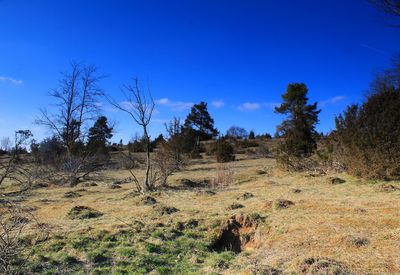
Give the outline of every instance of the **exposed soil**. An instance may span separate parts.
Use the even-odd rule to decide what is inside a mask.
[[[326,258],[309,258],[305,260],[304,260],[299,269],[302,274],[336,274],[334,275],[350,274],[350,273],[343,264],[334,260]]]
[[[239,253],[242,251],[255,246],[255,232],[258,226],[258,224],[254,221],[247,215],[239,214],[231,217],[226,223],[219,231],[216,238],[212,243],[210,247],[211,250],[220,252],[225,251],[232,251],[235,253]]]

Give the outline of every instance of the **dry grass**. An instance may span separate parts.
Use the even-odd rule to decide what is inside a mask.
[[[238,255],[226,273],[241,273],[246,274],[260,266],[268,266],[287,272],[299,273],[299,267],[306,258],[327,258],[339,262],[354,273],[400,273],[400,190],[390,192],[378,191],[374,185],[362,182],[346,175],[338,175],[347,182],[336,186],[328,183],[328,176],[320,177],[309,177],[305,174],[287,174],[276,170],[274,159],[250,160],[239,156],[240,160],[229,164],[234,173],[232,185],[216,190],[216,195],[208,196],[187,188],[167,190],[151,194],[159,204],[174,207],[180,210],[172,215],[156,216],[152,205],[136,205],[137,198],[128,196],[134,189],[133,184],[122,184],[120,189],[111,189],[107,186],[114,180],[129,177],[129,173],[125,170],[109,172],[103,176],[108,181],[96,181],[98,186],[90,187],[67,188],[53,187],[34,190],[23,204],[37,208],[36,215],[41,221],[50,225],[55,232],[65,234],[88,231],[98,229],[114,232],[122,228],[129,229],[126,224],[138,219],[146,224],[161,222],[180,221],[194,218],[210,225],[217,221],[225,220],[237,213],[258,213],[266,217],[258,232],[258,246]],[[196,161],[184,171],[175,174],[168,179],[172,184],[183,178],[201,182],[213,180],[218,172],[218,164],[205,158]],[[67,219],[67,215],[71,208],[78,205],[90,207],[105,214],[96,219],[80,220]],[[294,202],[291,207],[279,210],[269,206],[278,199],[285,199]],[[83,196],[75,198],[65,198],[65,192],[74,191]],[[235,201],[243,204],[244,208],[227,210]],[[237,200],[247,191],[255,196],[245,200]],[[356,238],[368,240],[365,245],[357,245]],[[298,189],[302,192],[294,193],[293,189]],[[400,183],[391,183],[398,187]]]

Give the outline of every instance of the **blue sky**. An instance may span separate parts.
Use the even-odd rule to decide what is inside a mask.
[[[50,105],[53,101],[46,94],[56,86],[61,72],[67,70],[71,60],[97,65],[109,77],[100,83],[103,89],[121,101],[120,87],[130,81],[131,77],[137,77],[150,86],[153,96],[158,104],[151,129],[152,136],[164,131],[163,123],[175,116],[184,119],[192,103],[206,101],[218,129],[223,133],[230,125],[237,125],[258,133],[273,132],[283,118],[273,113],[273,105],[280,102],[280,97],[290,82],[303,82],[308,85],[310,101],[318,101],[322,110],[318,130],[326,132],[334,128],[334,116],[342,111],[347,105],[361,100],[375,72],[390,65],[390,57],[400,49],[400,28],[390,27],[386,18],[365,0],[310,0],[270,1],[246,0],[96,1],[38,1],[0,0],[0,137],[12,135],[14,130],[30,128],[39,140],[50,133],[33,123],[39,108]],[[140,130],[125,114],[117,112],[105,104],[103,113],[118,123],[114,141],[122,138],[126,141]]]

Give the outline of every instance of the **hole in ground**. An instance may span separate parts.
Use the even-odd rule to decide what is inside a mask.
[[[222,227],[219,231],[216,238],[210,246],[210,250],[220,252],[227,251],[231,251],[235,253],[239,253],[247,248],[254,246],[255,242],[254,234],[257,228],[257,223],[247,216],[242,214],[231,217]]]

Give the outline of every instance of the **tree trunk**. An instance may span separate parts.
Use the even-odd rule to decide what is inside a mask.
[[[150,152],[150,138],[147,131],[147,127],[145,126],[143,126],[144,130],[144,134],[146,145],[146,170],[144,182],[144,186],[147,192],[153,188],[151,185],[149,177],[151,167]]]

